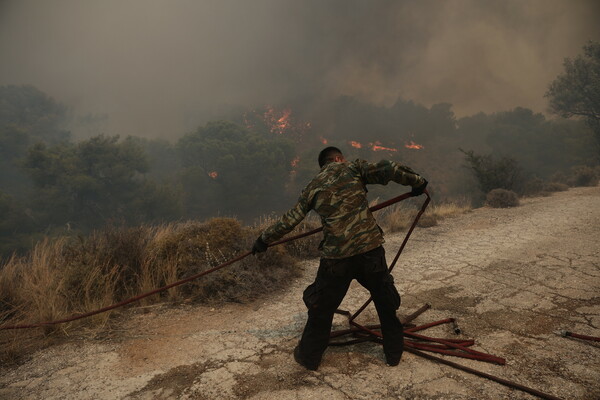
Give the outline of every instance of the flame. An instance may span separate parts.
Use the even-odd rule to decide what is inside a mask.
[[[208,173],[208,176],[212,178],[212,179],[216,179],[218,177],[218,173],[216,171],[212,171]]]
[[[399,151],[395,148],[387,147],[380,145],[383,144],[379,141],[374,141],[376,142],[370,143],[368,145],[372,151],[385,151],[394,152]],[[349,141],[348,143],[353,147],[359,149],[363,148],[364,145],[359,142],[355,141]]]
[[[397,150],[398,149],[381,146],[381,142],[377,141],[369,144],[372,146],[372,150],[375,151],[385,151],[396,152]]]
[[[253,109],[243,113],[242,117],[243,123],[248,130],[253,131],[267,128],[271,133],[281,135],[285,134],[288,135],[297,142],[301,141],[305,133],[312,128],[312,124],[308,121],[299,121],[290,108],[278,109],[270,105],[266,105],[260,110]]]
[[[300,160],[300,158],[301,157],[297,156],[291,161],[290,165],[294,168],[297,166]]]
[[[325,138],[321,136],[320,139],[320,141],[324,144],[328,144],[328,140]]]
[[[285,109],[281,112],[277,112],[273,107],[267,107],[267,111],[263,115],[263,119],[269,126],[271,132],[274,133],[282,134],[290,128],[291,124],[290,119],[291,113],[291,109]]]
[[[276,127],[279,129],[279,133],[281,133],[288,128],[289,128],[290,124],[289,118],[291,114],[291,110],[286,108],[283,112],[283,114],[277,121]]]
[[[422,145],[416,144],[414,141],[410,141],[410,144],[405,144],[405,148],[412,149],[422,149],[425,147]]]

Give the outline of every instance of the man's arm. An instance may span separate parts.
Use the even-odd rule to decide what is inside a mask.
[[[307,193],[304,191],[295,206],[288,211],[275,223],[263,231],[253,246],[253,253],[266,251],[268,244],[275,242],[294,229],[304,218],[310,209]]]
[[[410,168],[401,164],[388,160],[382,160],[377,163],[369,163],[363,160],[360,160],[354,163],[358,168],[362,178],[366,184],[379,184],[386,185],[388,182],[393,181],[397,183],[415,188],[424,188],[427,182],[424,178],[417,174]]]

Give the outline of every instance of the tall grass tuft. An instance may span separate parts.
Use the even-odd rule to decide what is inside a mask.
[[[398,232],[407,230],[413,222],[419,210],[413,205],[406,203],[401,203],[392,206],[388,209],[380,212],[377,216],[378,223],[388,232]],[[466,213],[471,210],[471,206],[465,201],[457,201],[438,204],[433,204],[429,206],[420,218],[417,226],[426,228],[437,225],[440,220]]]

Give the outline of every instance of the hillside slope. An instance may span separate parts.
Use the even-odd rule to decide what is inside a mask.
[[[109,338],[76,340],[38,352],[17,368],[0,370],[0,399],[320,399],[528,399],[533,397],[498,384],[406,353],[398,367],[386,367],[380,346],[372,343],[328,349],[317,373],[301,369],[290,356],[305,322],[305,308],[301,299],[303,288],[312,281],[318,263],[315,259],[304,263],[304,273],[286,293],[247,304],[228,304],[216,307],[184,306],[178,308],[154,307],[127,313],[129,318]],[[600,337],[600,187],[573,189],[544,198],[526,199],[519,208],[505,209],[482,208],[427,229],[417,229],[393,274],[404,300],[400,312],[404,316],[427,302],[433,307],[414,322],[423,323],[454,316],[459,321],[463,337],[476,338],[475,348],[507,359],[507,365],[499,366],[468,360],[452,360],[566,399],[600,399],[600,346],[558,336],[552,332],[562,329]],[[367,297],[365,290],[354,284],[341,308],[354,311]],[[390,236],[386,245],[390,262],[403,236]],[[451,328],[444,326],[427,331],[433,335],[452,337]],[[374,310],[370,308],[362,315],[362,321],[376,321]],[[346,327],[346,319],[336,315],[335,326]]]

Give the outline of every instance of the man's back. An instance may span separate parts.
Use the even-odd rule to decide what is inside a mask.
[[[307,186],[302,196],[307,198],[310,207],[320,216],[324,231],[324,239],[319,247],[327,258],[341,258],[363,253],[379,246],[384,242],[382,233],[369,209],[365,185],[356,162],[348,163],[333,162],[326,165],[320,172]]]

